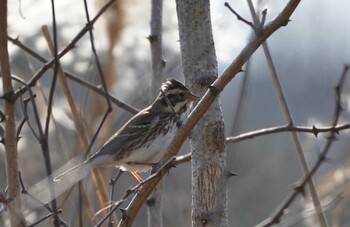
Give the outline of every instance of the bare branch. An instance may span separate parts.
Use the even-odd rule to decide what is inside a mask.
[[[173,167],[176,160],[176,158],[173,158],[169,160],[163,165],[154,173],[151,175],[146,179],[138,184],[132,188],[127,190],[123,196],[118,202],[113,204],[114,206],[109,212],[107,216],[100,220],[100,222],[94,227],[98,227],[102,225],[105,220],[117,209],[118,209],[122,202],[124,202],[130,195],[135,193],[136,191],[138,195],[140,193],[141,193],[143,188],[145,188],[147,184],[148,184],[156,179],[158,179],[159,182],[163,176]],[[150,191],[148,195],[149,195],[152,191]],[[145,198],[146,200],[148,196]]]
[[[262,45],[263,49],[268,65],[270,72],[271,77],[276,93],[279,102],[284,115],[285,121],[293,126],[293,119],[291,114],[279,79],[276,68],[274,65],[273,61],[267,42],[263,42]],[[291,132],[290,135],[295,148],[296,153],[304,175],[306,175],[309,173],[309,169],[306,160],[300,141],[296,132]],[[319,222],[322,227],[326,227],[327,225],[326,219],[323,213],[314,183],[312,179],[308,183],[308,185],[313,203],[314,206],[317,211],[317,215],[319,220]],[[257,26],[260,24],[258,16],[256,14],[253,4],[251,0],[247,0],[248,5],[255,25]],[[263,14],[263,23],[265,23],[266,11]]]
[[[61,58],[66,54],[72,49],[74,48],[76,43],[87,33],[102,14],[113,4],[115,0],[110,0],[101,8],[97,14],[90,22],[85,25],[83,29],[79,32],[67,46],[57,54],[57,60]],[[42,66],[40,70],[34,75],[28,83],[28,86],[34,86],[36,83],[46,71],[50,68],[51,68],[55,61],[55,58],[52,58],[52,59]],[[16,99],[26,91],[26,87],[21,87],[15,91],[14,98]]]
[[[350,129],[350,124],[345,124],[336,126],[321,127],[317,127],[313,126],[311,127],[297,126],[289,125],[273,127],[269,128],[265,128],[253,131],[240,134],[236,136],[226,138],[226,143],[235,143],[249,139],[252,139],[256,137],[283,132],[296,132],[311,133],[315,135],[317,137],[318,134],[321,133],[333,132],[337,134],[341,131]]]
[[[294,189],[294,191],[286,198],[284,202],[282,202],[276,212],[267,219],[256,226],[257,227],[265,227],[272,226],[279,223],[282,217],[285,213],[285,210],[292,204],[299,194],[303,192],[306,185],[310,180],[315,173],[326,159],[326,155],[327,155],[333,142],[335,141],[337,133],[331,131],[327,138],[327,142],[321,152],[317,161],[314,165],[310,170],[309,173],[302,178]],[[339,81],[335,87],[335,107],[332,124],[334,128],[338,122],[342,108],[341,107],[341,103],[340,99],[341,95],[341,87],[344,83],[344,81],[349,69],[349,65],[344,65],[344,69]]]
[[[11,70],[10,66],[8,49],[7,36],[7,0],[3,0],[5,1],[0,1],[0,70],[1,68],[0,75],[2,78],[2,85],[3,93],[5,104],[5,134],[4,138],[6,161],[6,178],[8,189],[9,196],[12,200],[19,195],[19,191],[18,164],[17,135],[16,131],[15,110],[15,105],[14,92],[11,77]],[[21,216],[21,202],[13,203],[13,209],[9,209],[10,219],[10,225],[15,226],[23,226],[22,218],[18,218]]]
[[[65,71],[64,72],[65,76],[71,80],[85,87],[90,89],[95,92],[101,95],[105,95],[105,91],[103,91],[100,87],[93,84],[80,78],[79,77]],[[12,43],[16,45],[24,51],[41,62],[43,62],[44,63],[49,61],[30,48],[22,43],[19,39],[20,38],[13,38],[9,36],[8,35],[8,40],[12,42]],[[107,92],[108,95],[110,100],[115,104],[125,110],[133,114],[136,114],[139,110],[120,100],[115,97],[114,96]]]
[[[237,17],[237,20],[239,20],[243,22],[249,26],[255,31],[257,30],[257,29],[253,23],[249,21],[248,21],[241,16],[230,6],[228,2],[225,2],[224,5],[225,6]]]
[[[47,215],[33,223],[28,226],[34,226],[40,223],[50,217],[54,214],[54,210],[51,208],[49,204],[45,203],[44,203],[31,194],[27,191],[22,178],[21,176],[21,172],[19,172],[19,177],[21,188],[21,193],[28,196],[36,202],[40,204],[51,213]],[[58,217],[58,218],[60,225],[65,226],[63,227],[68,227],[68,226],[62,219]],[[61,213],[61,210],[57,210],[56,213]]]

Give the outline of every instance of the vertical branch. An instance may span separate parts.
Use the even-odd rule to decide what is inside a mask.
[[[162,16],[163,4],[163,0],[152,0],[151,19],[150,25],[151,29],[151,33],[148,38],[149,42],[150,42],[152,62],[152,70],[153,76],[152,74],[151,96],[152,101],[158,94],[158,90],[161,84],[162,80],[162,74],[165,62],[163,59],[162,46]]]
[[[281,107],[284,114],[285,119],[290,125],[294,125],[294,123],[290,112],[278,77],[277,72],[275,67],[268,47],[267,42],[263,42],[262,45],[263,49],[270,71],[271,76],[278,98]],[[308,183],[308,186],[313,203],[319,222],[320,226],[324,227],[328,226],[319,199],[312,177]],[[303,150],[298,136],[296,132],[290,132],[292,139],[304,176],[308,175],[309,170]],[[247,0],[255,26],[259,26],[260,22],[255,12],[254,7],[251,0]]]
[[[192,156],[191,160],[192,170],[192,226],[228,226],[227,213],[227,184],[226,155],[224,151],[225,144],[224,125],[222,113],[219,99],[216,99],[193,130],[190,140]],[[217,63],[214,42],[212,33],[210,13],[210,4],[208,0],[192,1],[176,0],[177,14],[179,25],[179,32],[182,60],[183,72],[190,88],[197,95],[203,95],[218,75],[217,68]]]
[[[48,99],[47,112],[44,129],[44,133],[40,137],[40,142],[45,163],[46,173],[48,177],[49,181],[49,185],[48,185],[51,197],[54,198],[54,191],[52,181],[53,183],[52,176],[52,170],[50,152],[48,137],[49,137],[49,128],[52,111],[53,99],[56,85],[59,59],[58,57],[57,42],[57,32],[56,21],[55,4],[54,0],[51,0],[52,19],[54,43],[54,70]],[[54,224],[56,227],[60,226],[59,220],[57,214],[57,208],[56,199],[53,199],[51,202],[54,215]]]
[[[163,0],[152,0],[151,17],[150,28],[151,26],[151,33],[148,38],[150,43],[152,62],[152,68],[151,101],[158,95],[159,89],[161,85],[162,79],[162,75],[164,64],[162,52],[162,20]],[[148,227],[162,227],[162,200],[163,182],[160,182],[156,189],[149,198],[146,203],[148,207],[147,211],[148,217]],[[155,172],[152,170],[151,174]]]
[[[7,43],[7,0],[0,0],[0,59],[1,73],[3,88],[5,104],[6,125],[5,126],[5,140],[6,162],[6,174],[8,190],[8,196],[12,199],[18,196],[20,191],[19,179],[18,172],[17,141],[16,131],[15,114],[15,99],[12,98],[14,93],[11,78],[11,72],[10,67],[8,50]],[[10,217],[10,223],[14,226],[19,224],[18,215],[20,215],[20,202],[14,204],[14,209],[9,209]]]
[[[90,39],[91,49],[93,53],[98,72],[99,77],[100,77],[104,93],[105,100],[107,105],[107,108],[99,125],[91,141],[90,145],[87,149],[87,152],[89,152],[94,142],[101,130],[103,125],[106,121],[108,117],[112,110],[111,102],[109,97],[108,95],[108,91],[107,84],[105,78],[99,58],[95,47],[93,31],[92,32],[93,26],[91,26],[88,30]],[[98,192],[99,200],[102,206],[107,203],[108,203],[108,197],[107,190],[106,186],[103,181],[103,177],[101,173],[98,169],[93,169],[92,172],[93,179],[98,189]],[[84,0],[84,6],[86,18],[88,24],[91,24],[91,22],[87,2],[88,1]]]

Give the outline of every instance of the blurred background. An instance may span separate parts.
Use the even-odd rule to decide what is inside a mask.
[[[301,1],[289,24],[276,32],[267,41],[295,125],[312,127],[329,126],[332,121],[335,102],[334,83],[339,79],[345,63],[350,63],[350,22],[348,18],[350,2],[345,0],[329,1]],[[230,179],[228,185],[230,226],[254,226],[269,216],[293,189],[293,184],[303,176],[290,133],[279,133],[226,145],[228,170],[239,175]],[[105,73],[108,88],[111,94],[140,110],[150,104],[151,66],[150,46],[148,42],[151,1],[118,1],[94,26],[95,45]],[[271,79],[265,56],[261,48],[251,57],[247,74],[240,72],[222,93],[221,98],[227,137],[259,129],[287,124],[284,119]],[[315,176],[315,183],[330,226],[350,226],[350,219],[347,213],[349,206],[349,131],[342,131],[328,154],[329,161],[323,164]],[[50,55],[40,27],[47,24],[52,32],[52,20],[50,2],[42,0],[9,1],[9,34],[49,60]],[[212,23],[220,74],[235,58],[248,41],[252,31],[250,27],[238,20],[224,5],[224,1],[212,1]],[[190,164],[186,163],[172,170],[164,180],[164,226],[191,226],[191,175]],[[85,152],[79,144],[66,101],[58,84],[54,100],[53,115],[58,127],[51,125],[50,146],[53,168],[57,169],[76,154]],[[164,1],[163,22],[163,54],[166,64],[163,78],[174,77],[183,81],[179,49],[175,1]],[[19,164],[25,184],[28,188],[45,177],[44,164],[40,146],[31,133],[29,127],[25,125],[21,134],[22,138],[19,143]],[[98,86],[101,82],[90,45],[89,38],[87,34],[77,43],[76,47],[61,59],[63,69]],[[82,1],[62,1],[56,1],[59,50],[65,47],[87,23]],[[78,84],[70,81],[70,87],[89,136],[93,136],[106,109],[104,99]],[[16,46],[9,44],[12,72],[26,81],[43,65]],[[282,226],[317,226],[309,201],[299,197],[283,218]],[[92,149],[97,150],[109,136],[133,115],[114,105],[112,113]],[[326,141],[325,133],[316,137],[312,134],[298,133],[309,167],[314,164]],[[48,71],[35,89],[41,117],[46,115],[45,93],[48,94],[53,72]],[[73,195],[67,199],[61,198],[58,203],[62,205],[62,218],[73,226],[77,224],[74,218],[78,208],[77,199]],[[258,10],[267,9],[267,23],[279,13],[287,1],[262,0],[254,3]],[[343,109],[340,124],[349,122],[349,106],[350,82],[348,77],[344,86],[342,103]],[[238,126],[233,128],[239,94],[245,76],[247,76],[247,86]],[[229,1],[231,7],[247,20],[252,21],[246,1]],[[136,184],[130,174],[124,174],[118,183],[116,199],[129,187]],[[6,186],[4,153],[1,145],[0,160],[0,189],[4,190]],[[94,188],[88,178],[84,183],[94,213],[100,208],[94,205]],[[105,2],[101,0],[88,0],[91,19]],[[146,212],[144,207],[137,219],[135,226],[145,226]],[[106,185],[117,170],[105,169]],[[44,209],[32,213],[32,220],[37,219],[45,214]],[[188,145],[184,144],[181,154],[189,153]],[[57,127],[63,136],[64,145],[60,142]],[[23,117],[19,105],[18,112],[18,122]]]

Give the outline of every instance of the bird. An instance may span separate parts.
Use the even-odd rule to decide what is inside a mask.
[[[192,93],[186,86],[179,81],[173,78],[168,78],[161,86],[158,95],[152,103],[152,104],[140,111],[129,120],[113,135],[108,139],[98,152],[97,152],[83,162],[65,171],[54,178],[54,181],[58,181],[66,174],[82,166],[93,169],[97,167],[108,166],[116,167],[122,170],[131,172],[139,182],[143,181],[137,172],[143,172],[148,170],[158,163],[165,151],[166,147],[171,141],[176,134],[179,127],[190,111],[194,102],[198,102],[200,98]]]

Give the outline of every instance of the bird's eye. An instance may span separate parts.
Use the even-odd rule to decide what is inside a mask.
[[[182,99],[185,95],[184,93],[179,93],[179,95]]]

